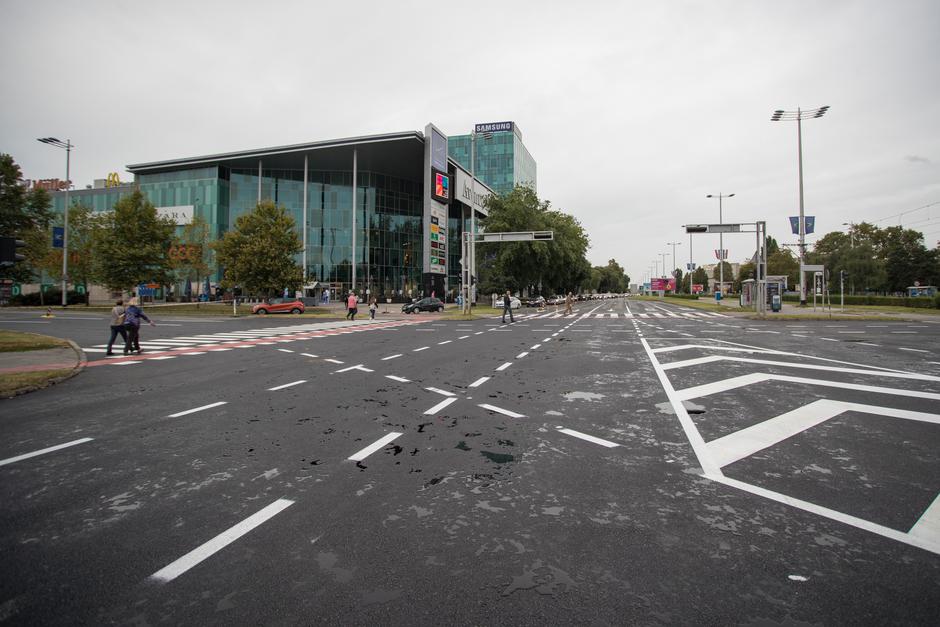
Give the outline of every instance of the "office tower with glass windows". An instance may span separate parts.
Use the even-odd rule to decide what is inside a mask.
[[[537,164],[523,143],[521,131],[514,122],[476,124],[475,173],[477,179],[483,182],[499,194],[507,193],[517,185],[525,185],[537,192]],[[448,140],[449,156],[467,170],[470,171],[471,135],[451,135]]]

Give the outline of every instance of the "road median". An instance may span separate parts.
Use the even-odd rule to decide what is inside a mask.
[[[9,398],[44,388],[66,380],[79,373],[83,369],[86,360],[80,348],[73,341],[32,333],[0,330],[0,398]]]

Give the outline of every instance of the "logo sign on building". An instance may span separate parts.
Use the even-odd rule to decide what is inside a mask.
[[[121,186],[120,175],[116,172],[112,172],[107,175],[105,182],[105,188],[117,187]]]
[[[485,213],[485,201],[492,193],[478,180],[474,190],[474,186],[471,185],[471,177],[465,173],[462,169],[456,168],[454,178],[454,197],[468,207],[472,205],[477,211]]]
[[[183,206],[156,207],[158,217],[171,219],[177,226],[187,225],[193,223],[194,213],[194,205],[185,205]]]
[[[478,133],[501,132],[513,132],[513,121],[506,121],[504,122],[482,123],[475,124],[475,132]]]
[[[24,180],[24,184],[27,189],[42,189],[48,191],[63,191],[71,187],[69,181],[63,181],[57,178],[53,178],[49,179],[32,180],[28,179]]]
[[[64,227],[53,227],[53,248],[64,248]]]

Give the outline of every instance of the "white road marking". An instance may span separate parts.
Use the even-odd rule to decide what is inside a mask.
[[[426,347],[422,347],[415,349],[413,349],[413,352],[419,352],[425,350],[429,348],[428,346],[424,346]]]
[[[521,359],[528,355],[530,353],[526,352],[522,352],[516,356],[516,359]]]
[[[558,427],[559,432],[597,444],[610,448],[621,446],[616,443],[580,432],[565,428]]]
[[[48,453],[63,449],[69,447],[88,442],[94,439],[86,437],[72,441],[20,455],[2,460],[0,460],[0,466],[6,465]]]
[[[927,350],[922,349],[918,349],[902,347],[898,347],[900,351],[901,350],[913,352],[918,352],[925,353],[932,352]]]
[[[353,370],[357,370],[365,372],[374,372],[374,370],[366,368],[361,364],[356,365],[335,371],[337,373],[348,372]]]
[[[498,371],[502,371],[506,369],[512,365],[512,362],[506,362],[499,366],[494,370]]]
[[[458,400],[455,396],[444,400],[439,403],[431,408],[425,411],[424,414],[429,415],[435,414]]]
[[[327,358],[323,361],[325,361],[336,364],[342,364],[345,362],[331,358]]]
[[[468,387],[473,388],[478,387],[490,379],[490,377],[482,377],[470,384]]]
[[[892,331],[889,333],[896,334],[916,334],[920,332],[910,331]]]
[[[299,353],[303,356],[305,356],[313,358],[318,358],[318,356],[314,354],[306,353]]]
[[[306,380],[300,380],[278,386],[274,387],[268,389],[268,391],[275,391],[306,383]]]
[[[188,352],[183,352],[179,354],[182,355],[191,356],[196,355],[203,355],[207,353],[203,351],[190,351]]]
[[[452,340],[446,340],[444,341],[438,342],[438,345],[442,345],[447,344],[452,342]]]
[[[400,382],[404,383],[406,382],[410,382],[410,380],[408,379],[392,375],[386,375],[386,378]]]
[[[779,381],[862,391],[933,400],[940,400],[940,394],[885,387],[854,384],[843,382],[818,379],[812,379],[765,373],[752,373],[736,377],[698,386],[683,389],[676,392],[676,397],[678,401],[694,399],[766,381]]]
[[[458,338],[459,340],[466,339],[470,337],[469,335],[463,335],[465,336],[461,336]]]
[[[857,345],[869,346],[874,347],[879,347],[880,345],[872,343],[864,342],[857,342]]]
[[[856,412],[940,424],[940,415],[927,413],[825,399],[820,399],[765,421],[737,431],[707,443],[707,447],[720,467],[728,465],[798,434],[845,412]]]
[[[396,354],[382,358],[383,361],[388,360],[394,359],[402,356],[402,354]]]
[[[475,335],[480,335],[484,333],[483,331],[478,331],[480,332],[476,332]]]
[[[828,338],[824,337],[821,337],[817,339],[819,339],[825,341],[829,341],[838,342],[838,340],[836,339]]]
[[[168,418],[175,418],[205,410],[227,404],[228,403],[224,401],[214,403],[210,404],[184,411],[169,415]]]
[[[479,407],[514,418],[522,418],[526,416],[520,414],[501,408],[492,405],[486,404],[479,404]]]
[[[169,355],[165,356],[161,356],[149,357],[148,360],[164,360],[173,359],[177,356],[173,355]]]
[[[379,450],[399,437],[404,434],[397,432],[392,432],[387,434],[372,444],[359,451],[348,458],[350,461],[361,461],[373,453]]]
[[[294,501],[283,499],[279,499],[261,510],[178,559],[152,575],[149,579],[162,583],[166,583],[176,578],[279,513],[294,503]]]
[[[231,348],[212,348],[214,349],[209,349],[209,352],[224,352],[234,350]]]
[[[926,541],[936,542],[940,537],[940,495],[938,495],[932,503],[924,512],[919,519],[908,532],[912,536],[922,539]]]
[[[530,350],[535,350],[541,347],[541,344],[536,344],[531,347]]]
[[[295,352],[293,350],[280,348],[281,349],[276,349],[281,352],[291,353]]]
[[[456,395],[451,392],[434,387],[427,387],[426,390],[430,391],[446,396],[451,397]]]
[[[127,365],[143,363],[140,361],[122,361],[120,362],[112,362],[111,365],[120,366]]]
[[[805,364],[793,362],[776,361],[721,355],[708,356],[665,364],[661,365],[664,370],[668,370],[723,361],[737,362],[805,369],[809,369],[845,373],[929,381],[940,381],[940,377],[933,375],[854,368],[848,368],[815,364]]]

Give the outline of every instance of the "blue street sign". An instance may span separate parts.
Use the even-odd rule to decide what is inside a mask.
[[[64,227],[53,227],[53,248],[64,248]]]
[[[814,232],[815,216],[804,216],[805,234],[810,234]],[[792,216],[789,217],[792,234],[799,234],[799,216]]]
[[[137,291],[138,296],[154,296],[154,289],[142,284],[138,286]]]
[[[687,270],[691,271],[696,269],[696,264],[694,263],[687,263],[686,266],[687,266]]]

